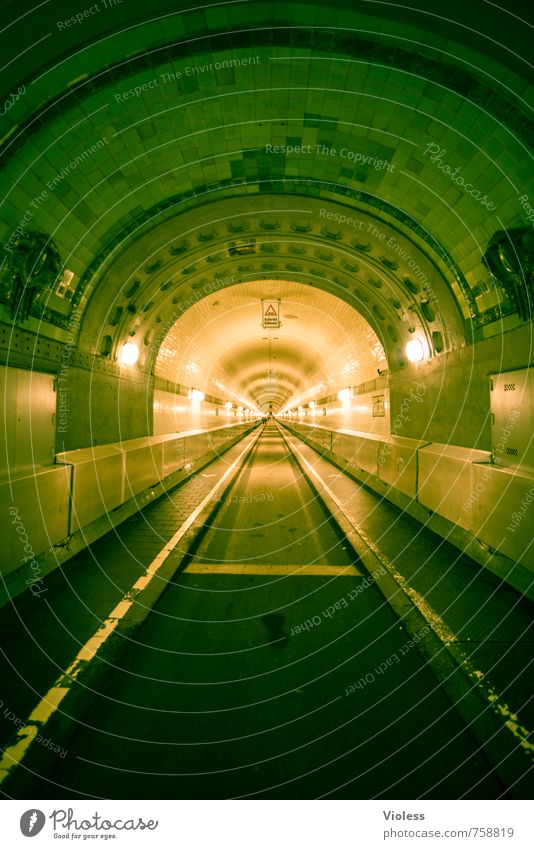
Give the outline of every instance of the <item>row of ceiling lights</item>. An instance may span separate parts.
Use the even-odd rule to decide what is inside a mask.
[[[205,400],[205,393],[199,389],[191,388],[189,392],[189,400],[194,404],[199,404]],[[240,405],[235,405],[235,411],[237,414],[252,415],[260,415],[259,411]],[[224,405],[229,414],[234,408],[234,404],[228,400]]]
[[[425,357],[425,346],[421,339],[415,338],[407,343],[405,348],[406,356],[410,362],[415,363],[422,361]],[[127,342],[122,346],[119,357],[121,364],[128,366],[135,365],[139,357],[139,348],[135,343]]]
[[[423,341],[418,338],[414,338],[407,343],[405,349],[406,355],[409,362],[414,363],[423,362],[427,353],[427,349]],[[349,405],[352,392],[349,386],[339,390],[336,397],[341,401],[343,405]],[[316,407],[315,401],[308,402],[308,408],[313,412]],[[282,413],[294,414],[297,411],[287,408]],[[304,412],[304,405],[298,405],[298,413]]]
[[[134,366],[138,360],[139,354],[138,346],[134,343],[128,342],[122,346],[119,357],[121,364],[127,366]],[[201,390],[192,387],[189,392],[189,400],[194,404],[199,404],[205,400],[205,393]],[[240,405],[236,407],[237,414],[254,415],[259,415],[259,412]],[[224,407],[229,411],[233,410],[234,405],[229,400]]]
[[[407,359],[412,363],[417,363],[425,360],[426,348],[422,340],[416,337],[407,343],[405,349]],[[122,365],[129,366],[134,366],[137,362],[139,355],[139,348],[135,343],[127,342],[121,347],[119,358]],[[205,400],[205,393],[198,389],[191,388],[189,395],[190,401],[194,404],[198,404]],[[337,394],[338,399],[344,404],[350,403],[351,389],[347,387],[340,390]],[[236,408],[237,414],[258,414],[260,413],[249,408],[247,410],[241,405]],[[232,402],[228,401],[224,406],[228,411],[232,410],[233,406]],[[313,411],[316,405],[314,401],[308,403],[309,410]],[[304,408],[300,404],[298,409],[300,413]]]

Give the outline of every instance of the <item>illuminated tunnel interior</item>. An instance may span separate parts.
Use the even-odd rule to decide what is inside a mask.
[[[189,5],[177,0],[33,3],[2,2],[4,79],[0,120],[0,372],[5,430],[0,449],[2,674],[0,787],[4,798],[529,798],[532,792],[532,694],[526,671],[532,661],[534,442],[533,314],[534,238],[532,15],[527,3],[387,3],[352,0]]]

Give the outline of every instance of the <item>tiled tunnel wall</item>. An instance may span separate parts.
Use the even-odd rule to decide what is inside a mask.
[[[491,373],[530,365],[530,321],[520,311],[514,293],[488,271],[481,259],[495,231],[527,227],[534,190],[529,151],[534,135],[529,113],[533,92],[525,72],[523,34],[511,14],[498,32],[499,10],[486,3],[486,23],[499,38],[477,36],[475,8],[453,0],[434,27],[424,5],[414,0],[409,10],[364,3],[229,4],[186,11],[184,3],[155,0],[146,21],[146,10],[131,6],[125,27],[118,6],[70,28],[60,24],[73,13],[69,3],[57,3],[57,22],[45,21],[45,9],[35,9],[34,25],[42,18],[44,39],[37,50],[22,51],[20,31],[7,40],[5,58],[21,88],[0,134],[3,161],[0,236],[3,247],[0,299],[3,364],[65,378],[72,408],[68,439],[55,447],[74,448],[145,436],[154,430],[152,405],[157,352],[176,318],[212,286],[223,290],[245,281],[275,279],[301,282],[339,297],[366,317],[387,352],[391,419],[393,423],[414,382],[426,386],[417,414],[405,423],[404,436],[490,450],[488,377]],[[34,298],[28,319],[17,313],[10,263],[17,233],[42,232],[57,244],[63,273]],[[425,363],[409,367],[402,351],[413,333],[423,334],[430,353]],[[128,371],[118,363],[118,353],[125,340],[135,340],[141,350],[139,365]],[[425,270],[428,287],[414,280],[413,265]],[[206,411],[215,410],[222,398],[207,402]],[[387,246],[393,233],[400,250]],[[354,222],[338,227],[340,215]],[[460,13],[466,25],[453,24]]]

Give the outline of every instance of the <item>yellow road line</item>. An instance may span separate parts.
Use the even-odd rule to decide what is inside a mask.
[[[219,574],[266,575],[290,575],[295,577],[312,575],[326,576],[345,575],[353,577],[362,575],[354,565],[332,566],[325,564],[311,564],[303,566],[278,564],[231,564],[227,563],[219,564],[198,564],[192,563],[184,571],[185,573],[214,575]]]

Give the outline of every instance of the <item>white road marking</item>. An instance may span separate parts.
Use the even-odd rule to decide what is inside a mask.
[[[439,615],[417,591],[409,585],[404,576],[400,574],[394,565],[350,515],[320,475],[306,459],[292,439],[285,437],[294,452],[347,519],[357,533],[419,610],[445,647],[458,642],[456,636]],[[484,673],[476,668],[467,655],[455,645],[455,654],[460,656],[461,666],[498,717],[518,741],[525,752],[534,755],[534,743],[530,742],[532,735],[528,729],[520,724],[517,716],[506,703],[499,702],[499,698],[490,682],[486,681]]]
[[[123,597],[99,628],[85,644],[65,671],[61,673],[54,684],[31,712],[24,726],[18,730],[15,742],[6,748],[0,760],[0,786],[20,763],[30,747],[32,742],[55,712],[79,676],[81,671],[94,657],[133,605],[137,597],[153,580],[165,561],[202,511],[208,504],[250,449],[251,445],[247,445],[232,464],[226,470],[215,485],[194,510],[150,564],[144,573]],[[256,442],[261,433],[256,436]]]

